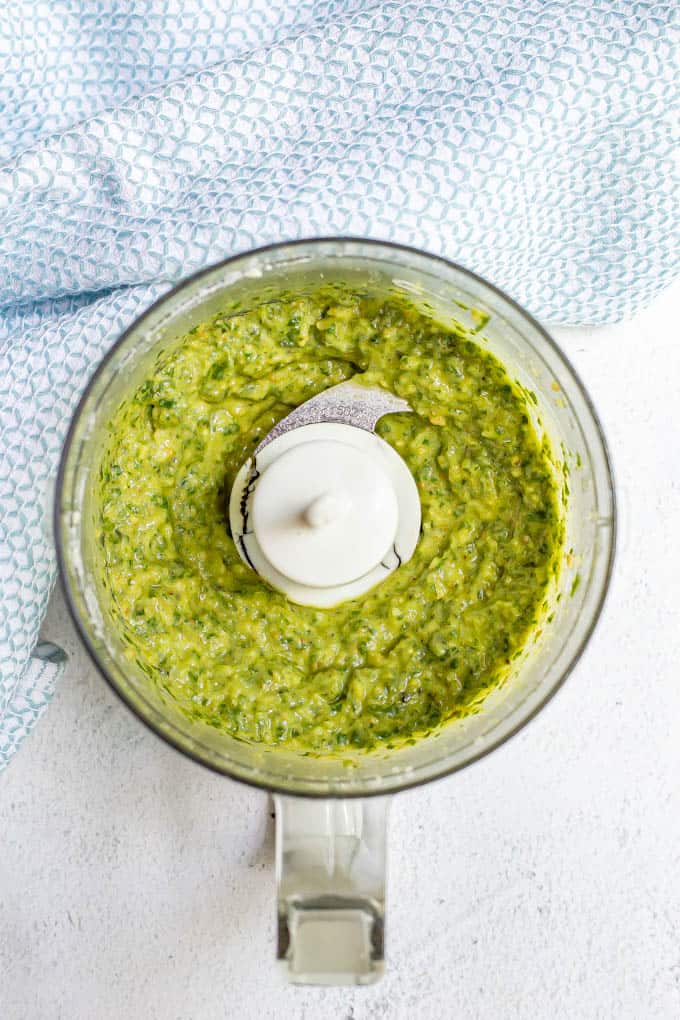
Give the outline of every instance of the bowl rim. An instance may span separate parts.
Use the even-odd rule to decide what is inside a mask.
[[[417,247],[386,240],[350,235],[324,235],[276,242],[238,252],[182,278],[148,306],[121,333],[98,362],[72,413],[62,447],[55,483],[52,519],[59,583],[70,616],[78,636],[99,674],[136,719],[160,740],[204,768],[254,788],[277,794],[314,799],[358,799],[376,796],[387,796],[445,778],[477,762],[502,746],[533,720],[560,690],[580,660],[599,622],[611,585],[617,546],[618,518],[616,487],[611,455],[602,424],[589,393],[570,360],[540,322],[513,298],[485,278],[457,262]],[[92,391],[106,367],[130,335],[167,302],[203,278],[242,260],[281,250],[330,244],[355,244],[370,248],[396,251],[437,263],[474,281],[497,295],[530,324],[570,373],[590,414],[602,452],[606,473],[606,484],[611,500],[611,516],[606,563],[596,604],[575,650],[560,676],[526,714],[507,730],[461,761],[433,769],[427,776],[407,777],[393,782],[391,776],[375,789],[293,789],[283,781],[262,782],[203,758],[168,732],[162,731],[143,715],[106,670],[78,612],[67,577],[66,557],[62,532],[62,502],[66,469],[77,428]]]

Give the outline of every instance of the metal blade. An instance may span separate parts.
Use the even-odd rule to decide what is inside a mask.
[[[365,387],[350,380],[327,389],[299,406],[275,425],[254,451],[256,455],[272,441],[290,430],[303,426],[325,422],[345,424],[373,432],[378,421],[384,414],[411,412],[411,408],[407,401],[377,387]]]

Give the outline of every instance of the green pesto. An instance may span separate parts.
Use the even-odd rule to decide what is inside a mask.
[[[131,659],[191,717],[244,739],[291,746],[310,753],[392,744],[424,734],[446,720],[475,711],[487,692],[504,678],[536,623],[545,616],[547,588],[559,561],[562,530],[548,448],[536,438],[522,395],[501,364],[458,326],[447,329],[400,300],[325,290],[308,297],[269,302],[242,314],[225,314],[197,327],[159,359],[151,375],[115,413],[99,475],[98,500],[102,579]],[[368,594],[328,611],[299,607],[269,587],[240,560],[227,527],[229,489],[239,467],[278,419],[318,392],[353,376],[407,398],[416,413],[383,417],[377,430],[404,458],[417,481],[422,507],[422,534],[413,558]]]

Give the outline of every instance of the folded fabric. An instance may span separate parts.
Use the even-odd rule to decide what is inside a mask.
[[[276,240],[321,234],[351,234],[393,239],[448,256],[482,273],[546,321],[601,323],[629,315],[671,280],[679,247],[677,164],[674,160],[678,124],[677,3],[597,0],[465,0],[418,2],[207,0],[53,0],[19,0],[0,16],[0,547],[0,768],[8,760],[49,699],[60,665],[54,648],[35,646],[55,571],[46,515],[47,492],[71,411],[98,358],[135,315],[180,276],[237,251]]]

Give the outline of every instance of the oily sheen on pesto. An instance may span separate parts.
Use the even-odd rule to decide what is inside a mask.
[[[115,413],[99,474],[97,501],[101,578],[131,660],[189,716],[238,737],[325,755],[343,747],[370,748],[414,739],[442,723],[475,710],[487,692],[504,678],[510,663],[544,613],[547,588],[560,560],[561,524],[548,448],[537,440],[522,395],[498,360],[460,326],[445,328],[400,299],[327,288],[305,297],[286,297],[240,313],[226,313],[196,327],[157,362],[153,371]],[[422,509],[422,534],[412,559],[365,596],[328,610],[297,606],[269,587],[240,559],[228,529],[227,504],[235,473],[276,422],[317,392],[353,376],[407,399],[414,413],[385,416],[376,430],[405,460],[417,483]]]

